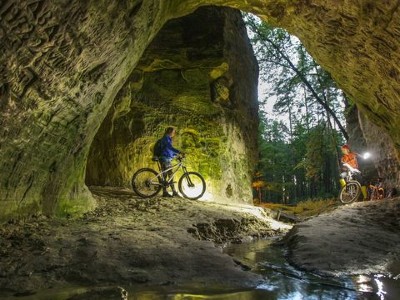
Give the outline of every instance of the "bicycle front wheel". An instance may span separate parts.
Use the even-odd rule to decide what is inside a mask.
[[[160,191],[162,187],[162,183],[160,178],[155,170],[148,168],[139,169],[132,177],[132,187],[134,192],[139,196],[143,198],[147,198],[155,196]]]
[[[179,190],[184,197],[192,200],[196,200],[203,196],[204,192],[205,192],[206,188],[205,180],[203,178],[199,173],[195,172],[185,172],[179,180],[178,184]]]
[[[348,204],[353,202],[357,200],[360,195],[361,191],[361,186],[359,182],[357,181],[350,181],[346,183],[346,184],[341,190],[340,192],[339,199],[343,204]]]

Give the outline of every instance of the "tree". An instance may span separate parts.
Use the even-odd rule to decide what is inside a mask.
[[[301,94],[302,89],[308,91],[308,97],[305,97],[306,101],[312,105],[316,101],[325,111],[327,116],[331,117],[345,138],[348,139],[347,133],[338,116],[338,112],[336,108],[343,106],[338,104],[338,100],[343,101],[340,97],[341,91],[336,86],[331,76],[318,65],[307,52],[299,40],[291,36],[282,29],[272,27],[266,23],[257,21],[255,17],[248,15],[246,23],[251,31],[253,36],[251,40],[255,47],[256,55],[258,59],[262,76],[265,81],[273,86],[270,96],[277,96],[277,101],[275,106],[278,111],[285,112],[289,112],[290,124],[292,115],[290,110],[293,106],[301,109],[303,105],[297,95]]]
[[[343,110],[343,92],[337,88],[329,73],[325,71],[313,60],[299,40],[291,36],[284,30],[272,27],[265,23],[259,21],[251,15],[247,15],[246,19],[256,56],[259,62],[261,78],[268,85],[269,89],[265,99],[260,100],[260,152],[259,169],[264,175],[266,184],[262,187],[267,190],[264,200],[269,201],[284,201],[288,197],[294,201],[306,198],[333,195],[337,189],[338,174],[337,161],[338,156],[337,145],[343,135],[347,139],[347,133],[342,123],[344,119]],[[274,112],[287,116],[288,122],[272,118],[265,112],[265,107],[271,99],[275,99]]]

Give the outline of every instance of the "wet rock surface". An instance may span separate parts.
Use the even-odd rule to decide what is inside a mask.
[[[0,228],[0,295],[28,295],[44,289],[63,287],[67,285],[90,286],[113,286],[148,285],[205,286],[210,283],[223,287],[247,287],[254,286],[263,279],[258,275],[245,271],[227,255],[223,254],[217,243],[238,242],[256,237],[262,237],[283,234],[285,230],[272,229],[271,220],[262,210],[246,205],[237,205],[233,206],[175,198],[163,198],[139,199],[129,190],[106,188],[91,188],[98,202],[98,206],[94,211],[76,219],[57,219],[41,216],[25,221],[11,221]]]
[[[293,264],[305,270],[336,276],[347,274],[381,274],[400,279],[400,198],[354,203],[350,205],[342,206],[330,213],[326,213],[296,225],[285,238],[290,250],[289,258]]]
[[[115,106],[115,116],[125,116],[127,105],[120,105],[117,95],[129,77],[138,78],[131,85],[139,86],[157,82],[159,78],[155,76],[149,80],[140,80],[139,72],[134,72],[145,52],[167,21],[184,16],[210,1],[167,0],[129,1],[0,1],[0,161],[0,221],[41,211],[49,213],[80,205],[80,212],[91,210],[93,203],[84,181],[89,152],[95,135]],[[322,67],[329,72],[346,94],[378,129],[367,140],[376,143],[373,148],[387,148],[379,164],[394,176],[392,180],[399,186],[399,176],[393,173],[399,170],[400,126],[399,110],[400,12],[398,1],[346,1],[339,5],[334,1],[237,1],[215,0],[212,5],[226,5],[246,11],[251,11],[270,23],[286,29],[300,39]],[[234,49],[226,66],[222,61],[216,66],[202,63],[199,59],[207,60],[215,55],[215,42],[208,48],[203,44],[184,44],[182,48],[165,48],[166,42],[157,44],[163,56],[153,56],[153,63],[143,65],[159,69],[165,88],[173,81],[176,87],[186,87],[185,91],[177,89],[161,98],[150,93],[143,94],[145,100],[159,98],[174,102],[182,107],[192,104],[199,85],[203,83],[211,89],[200,89],[211,105],[200,105],[204,109],[220,106],[238,124],[233,127],[226,125],[221,131],[234,129],[220,148],[239,149],[234,143],[242,139],[245,146],[256,144],[250,136],[257,127],[248,122],[255,118],[253,105],[238,104],[240,99],[250,99],[257,86],[250,69],[244,68],[248,63],[243,52],[234,42],[238,36],[235,26],[227,26],[223,36],[227,45],[216,51],[225,53]],[[212,157],[220,157],[221,170],[228,170],[240,160],[240,169],[231,174],[245,174],[247,162],[257,152],[254,147],[237,153],[233,160],[213,150]],[[125,120],[127,132],[120,135],[126,144],[142,126],[154,131],[146,117],[142,123],[141,111],[137,111],[139,118]],[[205,24],[212,28],[213,23],[200,18],[198,22],[184,28],[190,30],[183,41],[198,41],[200,24]],[[177,49],[190,50],[188,57],[191,64],[177,64],[168,50],[175,54]],[[229,175],[235,182],[223,188],[230,196],[235,185],[246,185],[245,180]],[[220,135],[206,135],[211,148],[219,148]],[[172,31],[170,35],[158,36],[163,39],[176,41],[175,35],[181,31]],[[210,67],[210,78],[201,76],[200,69]],[[184,111],[170,117],[172,122],[182,114],[186,117],[190,114]],[[126,149],[124,156],[134,155],[140,157],[139,153]],[[211,155],[201,161],[203,167]],[[224,23],[222,15],[217,24]],[[206,122],[208,130],[214,125]],[[160,87],[157,92],[168,90]],[[174,106],[167,106],[173,112]],[[229,181],[222,177],[221,182]],[[242,94],[245,89],[250,92]]]

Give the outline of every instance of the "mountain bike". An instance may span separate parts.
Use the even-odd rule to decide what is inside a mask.
[[[131,181],[133,190],[137,195],[143,198],[148,198],[153,197],[159,193],[161,189],[170,187],[174,184],[173,180],[179,170],[182,170],[183,172],[178,181],[178,187],[181,194],[187,199],[196,200],[204,195],[206,188],[206,184],[202,175],[196,172],[189,172],[183,162],[184,158],[183,156],[177,156],[176,158],[178,162],[166,170],[162,170],[161,164],[158,158],[153,158],[153,161],[156,161],[158,166],[159,172],[156,171],[150,168],[143,168],[138,170],[133,176]],[[170,176],[166,175],[172,170],[172,175]]]
[[[355,175],[360,174],[362,172],[357,169],[352,167],[346,163],[342,165],[347,168],[343,175],[343,179],[345,180],[345,184],[341,189],[340,193],[339,194],[339,200],[344,204],[348,204],[353,202],[358,199],[361,193],[361,184],[355,179]]]
[[[383,186],[382,179],[380,178],[378,178],[374,184],[369,184],[368,189],[369,200],[381,200],[384,198],[385,194],[385,192]]]

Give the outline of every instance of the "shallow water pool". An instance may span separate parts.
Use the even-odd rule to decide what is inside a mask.
[[[263,291],[267,299],[379,299],[383,300],[400,299],[400,280],[391,279],[380,275],[368,276],[360,275],[337,278],[333,277],[327,277],[300,271],[289,265],[285,258],[285,249],[276,246],[272,246],[272,240],[260,240],[255,242],[235,245],[231,245],[225,248],[225,253],[229,254],[241,264],[250,266],[254,272],[262,274],[266,282],[259,286],[257,291]],[[263,299],[255,297],[250,299]]]
[[[325,300],[338,299],[342,300],[353,299],[366,299],[395,300],[400,299],[400,280],[391,279],[379,275],[367,276],[363,275],[339,278],[325,277],[300,271],[289,265],[285,258],[285,249],[272,245],[272,240],[259,240],[254,242],[230,245],[224,248],[224,252],[229,255],[244,269],[261,274],[264,278],[264,282],[255,289],[248,290],[222,291],[215,287],[210,287],[205,291],[199,291],[176,289],[172,287],[162,287],[144,288],[132,287],[127,289],[129,300],[148,300],[169,299],[173,300],[188,299],[249,300],[266,300],[271,299],[306,300],[321,299]],[[62,289],[46,291],[32,295],[22,295],[10,297],[0,297],[0,299],[42,300],[89,299],[122,299],[114,293],[97,291],[93,294],[84,294],[92,288],[74,287],[70,287]]]

